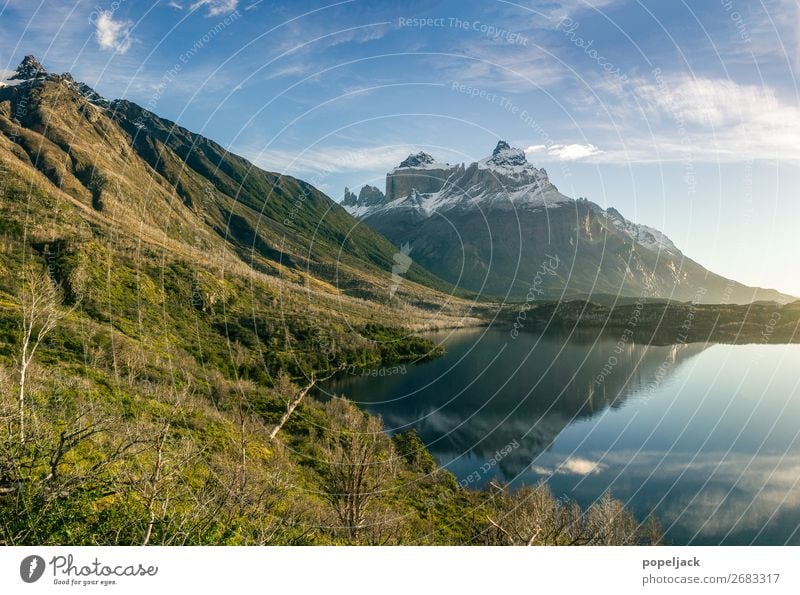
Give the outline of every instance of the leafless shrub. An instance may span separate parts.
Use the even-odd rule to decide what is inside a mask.
[[[352,403],[344,399],[333,399],[324,406],[331,425],[321,438],[323,463],[325,467],[323,475],[325,497],[332,507],[344,533],[354,541],[367,524],[367,514],[371,505],[386,487],[393,474],[393,455],[391,442],[383,432],[382,421],[377,417],[365,415]]]
[[[511,495],[504,486],[492,485],[492,504],[486,518],[488,524],[482,533],[484,542],[489,545],[633,545],[648,543],[654,544],[660,542],[660,529],[652,521],[643,527],[619,500],[614,500],[607,492],[585,512],[573,501],[554,498],[548,486],[544,482],[536,486],[521,488]]]

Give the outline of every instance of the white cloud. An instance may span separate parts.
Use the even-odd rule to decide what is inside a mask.
[[[569,144],[565,145],[561,144],[551,145],[547,150],[549,155],[556,157],[561,160],[566,161],[571,161],[578,160],[597,155],[602,152],[599,148],[592,144]]]
[[[687,161],[697,163],[735,162],[761,160],[799,162],[800,158],[800,105],[789,99],[782,99],[771,86],[747,84],[724,78],[662,74],[658,78],[648,77],[633,78],[625,84],[600,82],[592,87],[596,97],[580,95],[570,102],[574,110],[586,114],[587,121],[585,133],[602,141],[603,150],[582,158],[603,163]]]
[[[552,469],[538,465],[534,465],[530,467],[531,471],[540,475],[551,475],[555,474],[562,475],[579,475],[583,476],[600,473],[608,467],[605,464],[578,457],[568,457],[562,462]]]
[[[600,462],[574,457],[569,457],[556,468],[556,473],[566,474],[587,475],[599,473],[607,467]]]
[[[770,88],[751,85],[741,85],[731,80],[723,79],[692,78],[688,76],[683,76],[661,84],[646,84],[638,87],[637,94],[646,104],[665,114],[671,114],[677,119],[682,119],[691,124],[718,127],[732,125],[742,122],[756,120],[771,116],[775,110],[782,111],[782,107],[775,97],[774,92]]]
[[[337,172],[386,171],[396,166],[410,154],[415,153],[420,149],[410,146],[390,146],[355,149],[348,147],[332,147],[302,151],[275,150],[269,149],[261,151],[245,151],[246,155],[262,168],[272,171],[277,171],[291,175],[326,174]]]
[[[189,6],[192,11],[205,6],[207,10],[207,16],[216,16],[233,12],[237,9],[238,4],[238,0],[198,0]]]
[[[546,145],[541,144],[539,145],[532,145],[528,147],[525,149],[525,153],[536,153],[545,151],[547,149]]]
[[[118,53],[123,54],[128,51],[132,43],[132,39],[130,33],[133,23],[129,21],[117,21],[113,20],[111,11],[104,11],[99,14],[96,23],[96,40],[102,49],[112,50]]]
[[[546,153],[550,156],[565,161],[573,161],[595,156],[603,153],[599,148],[592,144],[556,144],[548,146],[541,144],[539,145],[531,145],[525,149],[525,153]]]
[[[741,84],[727,79],[695,78],[684,75],[663,80],[661,84],[649,83],[639,84],[634,91],[647,112],[659,118],[664,125],[663,131],[675,133],[661,144],[667,149],[683,144],[683,151],[717,159],[779,159],[800,160],[800,107],[795,103],[782,101],[771,87]]]

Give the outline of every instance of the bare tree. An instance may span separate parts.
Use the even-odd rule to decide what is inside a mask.
[[[199,453],[196,445],[175,431],[175,424],[181,420],[186,413],[185,407],[192,389],[188,385],[181,388],[167,387],[154,393],[155,398],[170,408],[154,420],[155,425],[141,427],[138,433],[148,436],[142,440],[149,456],[135,462],[128,482],[133,492],[137,494],[145,510],[146,518],[141,545],[148,545],[151,541],[156,524],[163,526],[165,531],[169,524],[178,518],[179,504],[190,496],[188,487],[183,483],[182,474],[199,459]],[[170,518],[170,514],[174,514],[176,518]]]
[[[657,522],[651,520],[646,526],[640,525],[623,503],[606,493],[584,512],[574,501],[554,498],[545,482],[536,486],[520,488],[513,494],[509,494],[505,486],[492,485],[492,508],[486,516],[489,526],[484,533],[484,541],[489,544],[504,545],[635,545],[644,543],[657,544],[660,540],[660,529]]]
[[[4,498],[13,514],[0,516],[0,532],[0,543],[14,544],[36,542],[47,519],[60,515],[59,510],[77,492],[90,493],[99,499],[116,493],[115,465],[126,459],[137,444],[118,422],[110,416],[97,416],[91,405],[81,404],[73,413],[69,407],[54,413],[53,417],[64,420],[57,423],[32,417],[28,425],[26,443],[22,445],[10,435],[8,440],[0,441],[0,499]],[[96,458],[86,458],[79,451],[103,448],[104,456]]]
[[[644,532],[639,523],[620,501],[612,498],[609,492],[605,492],[587,511],[586,518],[587,531],[592,537],[591,545],[638,545],[642,540]]]
[[[286,410],[276,425],[269,434],[269,439],[274,440],[278,433],[283,427],[297,407],[302,401],[311,389],[315,386],[317,381],[313,372],[309,383],[299,390],[295,391],[287,376],[283,374],[280,375],[278,381],[278,392],[284,395],[288,394]]]
[[[294,388],[288,376],[282,373],[278,376],[277,392],[284,395],[290,394],[287,400],[287,408],[276,426],[274,427],[269,436],[270,440],[274,440],[278,433],[283,427],[297,407],[314,387],[319,382],[323,382],[333,377],[347,365],[343,364],[321,378],[317,378],[315,373],[311,373],[308,384],[295,392]]]
[[[486,535],[489,544],[504,545],[542,545],[579,544],[583,538],[580,525],[581,511],[577,504],[555,499],[546,484],[542,483],[536,486],[521,488],[513,494],[509,494],[504,486],[493,483],[489,486],[492,491],[492,510],[485,516],[490,525]]]
[[[0,364],[0,419],[6,428],[6,433],[10,440],[13,435],[13,425],[17,415],[14,406],[15,405],[13,395],[15,384],[12,379],[13,373],[4,366]]]
[[[22,303],[22,314],[21,339],[19,361],[18,428],[20,443],[25,443],[25,425],[26,387],[29,369],[37,350],[47,335],[54,330],[60,321],[70,314],[77,306],[77,304],[70,309],[63,309],[63,292],[61,287],[53,282],[46,271],[28,265],[23,272]]]
[[[381,419],[363,413],[352,403],[344,399],[333,399],[327,403],[325,409],[330,421],[330,427],[322,439],[324,461],[326,468],[324,473],[325,497],[331,505],[339,521],[350,538],[355,539],[366,523],[368,508],[386,486],[393,472],[392,463],[393,454],[391,442],[383,432]]]

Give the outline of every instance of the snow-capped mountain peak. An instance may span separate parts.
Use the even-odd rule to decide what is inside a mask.
[[[571,199],[560,194],[550,182],[545,171],[528,163],[523,151],[500,140],[491,155],[466,167],[462,164],[454,165],[440,162],[424,151],[410,155],[386,176],[386,193],[382,200],[377,200],[377,190],[370,192],[370,200],[364,200],[347,191],[343,205],[354,216],[364,218],[385,210],[408,209],[423,217],[455,208],[466,209],[478,208],[487,209],[543,208],[569,202]]]
[[[434,157],[422,151],[409,156],[386,175],[386,195],[373,186],[364,186],[358,196],[346,189],[342,206],[354,216],[361,219],[388,216],[392,213],[408,213],[419,221],[436,214],[456,209],[463,211],[478,209],[485,213],[492,210],[540,210],[575,205],[576,201],[560,193],[550,181],[546,171],[528,162],[524,152],[501,139],[490,156],[467,165],[451,165],[437,161]],[[607,222],[610,228],[648,251],[676,256],[682,253],[666,235],[656,229],[628,221],[614,208],[603,209],[594,203],[588,203],[590,209]]]
[[[538,169],[532,164],[528,162],[523,150],[510,146],[506,141],[500,140],[494,150],[492,155],[477,162],[477,169],[488,170],[504,185],[510,189],[529,185],[544,189],[556,190],[549,181],[547,173],[544,169]]]
[[[394,168],[394,171],[409,169],[445,169],[453,167],[450,164],[437,161],[434,157],[423,151],[421,151],[415,154],[411,154],[405,159],[398,166]]]
[[[10,77],[10,80],[28,80],[37,78],[41,76],[46,76],[47,72],[41,63],[32,55],[26,55],[16,70],[13,76]]]
[[[31,83],[39,80],[43,80],[48,76],[47,72],[38,60],[33,55],[26,55],[15,71],[0,71],[0,87],[12,87]]]
[[[501,166],[522,166],[528,164],[524,151],[510,146],[506,141],[500,140],[494,150],[491,157],[486,162]]]
[[[416,154],[410,154],[405,160],[400,163],[399,168],[416,168],[434,164],[435,162],[434,158],[430,155],[422,151],[421,151]]]
[[[91,103],[103,107],[109,107],[109,102],[84,83],[75,81],[70,73],[57,74],[49,73],[39,61],[33,55],[26,55],[14,72],[0,71],[0,88],[7,87],[17,87],[24,89],[42,84],[47,81],[63,83],[80,94]]]

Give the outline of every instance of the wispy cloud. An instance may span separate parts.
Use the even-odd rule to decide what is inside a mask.
[[[544,13],[555,23],[568,16],[574,17],[577,14],[589,11],[604,11],[615,5],[621,4],[626,0],[562,0],[558,2],[554,2],[555,6],[548,10]]]
[[[697,78],[682,75],[666,81],[663,85],[652,83],[639,84],[635,92],[645,106],[651,109],[653,113],[671,115],[677,120],[701,127],[723,127],[757,120],[772,124],[783,119],[787,107],[780,104],[771,89],[752,85],[742,85],[731,80],[719,79]]]
[[[545,154],[563,161],[574,161],[596,156],[603,152],[596,146],[592,144],[580,144],[574,143],[572,144],[534,145],[530,146],[525,149],[525,154]]]
[[[352,27],[334,28],[327,22],[319,23],[313,20],[289,20],[269,37],[270,54],[279,57],[277,62],[270,65],[264,76],[265,80],[287,77],[303,77],[323,70],[333,62],[327,51],[335,47],[350,44],[361,44],[379,40],[391,30],[389,22],[370,22]]]
[[[198,0],[190,5],[190,9],[194,11],[200,8],[205,8],[207,16],[216,16],[233,12],[238,8],[238,0]]]
[[[268,149],[262,151],[245,149],[243,153],[255,163],[264,169],[283,172],[293,175],[316,175],[337,172],[355,172],[386,171],[396,166],[410,154],[416,152],[418,148],[408,145],[396,145],[359,148],[333,146],[319,149],[300,150],[299,151]]]
[[[781,100],[771,87],[742,84],[728,79],[694,78],[685,75],[665,79],[664,84],[644,83],[637,86],[634,91],[644,109],[663,126],[662,130],[676,130],[674,138],[666,137],[664,145],[688,144],[688,150],[701,157],[716,159],[761,159],[800,160],[800,106]]]
[[[796,71],[800,71],[800,5],[795,4],[795,28],[794,32],[795,58],[794,66]]]
[[[507,93],[521,93],[533,91],[556,83],[563,79],[565,70],[541,52],[512,59],[502,53],[474,48],[470,52],[463,51],[463,57],[443,56],[435,57],[431,59],[445,81],[470,85],[483,90],[501,90]]]
[[[129,21],[114,21],[111,11],[104,11],[99,14],[96,23],[96,29],[95,36],[98,43],[102,49],[109,50],[122,54],[126,53],[132,44],[132,38],[130,34],[133,23]]]
[[[758,64],[762,69],[768,64],[777,64],[784,65],[788,62],[796,69],[800,69],[800,4],[795,0],[762,0],[758,5],[750,7],[745,17],[735,9],[736,4],[732,4],[729,9],[723,5],[728,17],[725,21],[727,26],[724,30],[728,35],[717,36],[713,48],[714,53],[722,56],[726,64]]]
[[[446,79],[486,89],[499,89],[504,93],[529,92],[541,87],[547,87],[562,81],[568,72],[556,57],[556,49],[546,45],[540,29],[533,26],[520,27],[520,22],[529,22],[529,13],[523,13],[523,20],[518,12],[513,16],[506,15],[501,18],[499,14],[491,25],[501,30],[521,36],[523,43],[510,43],[502,39],[493,40],[471,30],[461,35],[453,51],[447,51],[430,59]]]
[[[577,95],[569,99],[576,119],[584,123],[582,133],[603,149],[578,157],[596,162],[654,162],[658,161],[733,162],[748,160],[800,161],[800,105],[784,99],[771,86],[740,83],[730,79],[681,74],[633,78],[624,84],[604,82],[593,86],[593,96]],[[568,145],[567,152],[580,155],[584,150]]]

